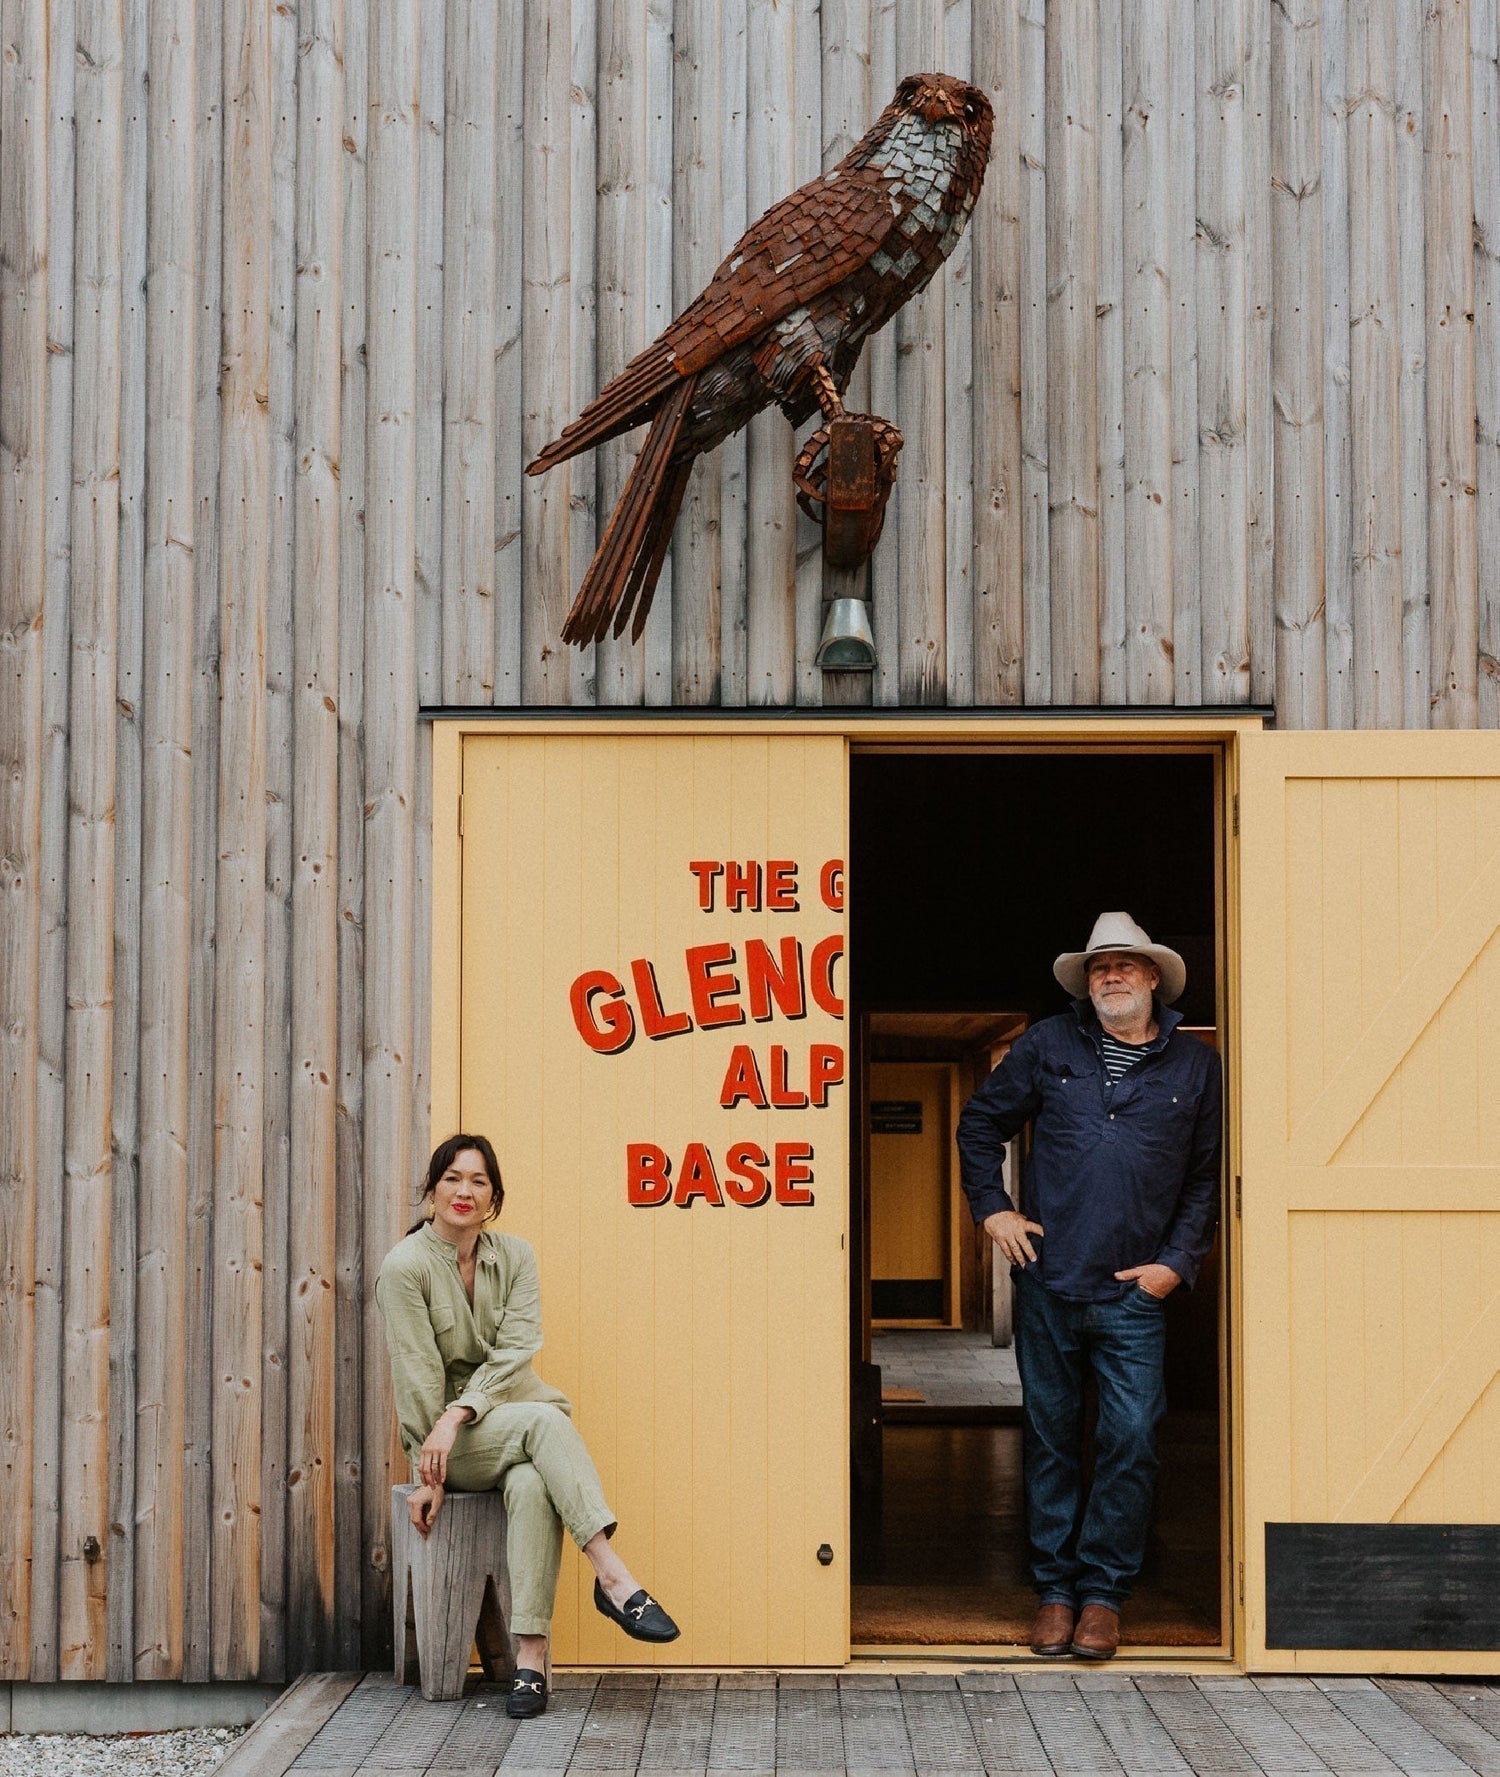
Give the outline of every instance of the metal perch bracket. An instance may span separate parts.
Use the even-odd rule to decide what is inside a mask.
[[[806,441],[792,469],[798,507],[824,530],[824,557],[832,568],[853,569],[871,558],[882,531],[888,502],[896,480],[896,460],[904,441],[899,428],[878,416],[869,414],[842,414],[817,429]]]

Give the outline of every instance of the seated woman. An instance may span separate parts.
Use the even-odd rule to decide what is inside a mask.
[[[450,1486],[466,1491],[501,1490],[504,1494],[516,1669],[506,1712],[515,1717],[538,1715],[546,1708],[545,1660],[561,1552],[561,1526],[566,1528],[595,1570],[594,1600],[599,1611],[636,1639],[657,1643],[675,1639],[679,1628],[633,1577],[609,1542],[617,1526],[591,1459],[571,1419],[568,1399],[537,1377],[530,1364],[542,1344],[537,1263],[529,1243],[494,1227],[505,1194],[493,1148],[482,1135],[454,1134],[431,1157],[425,1182],[426,1217],[386,1256],[375,1290],[386,1327],[401,1437],[420,1483],[408,1499],[412,1522],[425,1538]]]

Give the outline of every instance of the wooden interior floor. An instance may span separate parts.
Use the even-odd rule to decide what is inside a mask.
[[[887,1425],[883,1433],[884,1482],[879,1500],[855,1496],[851,1640],[855,1645],[1025,1645],[1037,1601],[1027,1572],[1021,1493],[1019,1427]],[[1220,1643],[1220,1535],[1218,1454],[1213,1420],[1205,1415],[1169,1416],[1159,1446],[1162,1458],[1151,1546],[1145,1571],[1122,1618],[1122,1645],[1207,1648]]]

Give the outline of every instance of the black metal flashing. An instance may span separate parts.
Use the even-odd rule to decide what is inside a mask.
[[[1275,706],[1246,704],[1213,706],[1046,706],[776,706],[772,707],[547,705],[543,706],[442,705],[421,707],[418,717],[425,722],[490,720],[558,722],[635,720],[643,722],[720,720],[729,721],[826,721],[834,726],[857,722],[1016,720],[1058,721],[1063,720],[1140,721],[1261,719],[1275,725]]]

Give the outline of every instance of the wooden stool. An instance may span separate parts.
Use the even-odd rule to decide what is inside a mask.
[[[411,1522],[407,1501],[416,1488],[410,1484],[391,1487],[395,1678],[402,1685],[420,1680],[423,1697],[431,1701],[460,1698],[476,1640],[486,1676],[497,1683],[509,1674],[514,1660],[508,1630],[511,1596],[506,1553],[507,1516],[500,1492],[449,1492],[425,1540]]]

